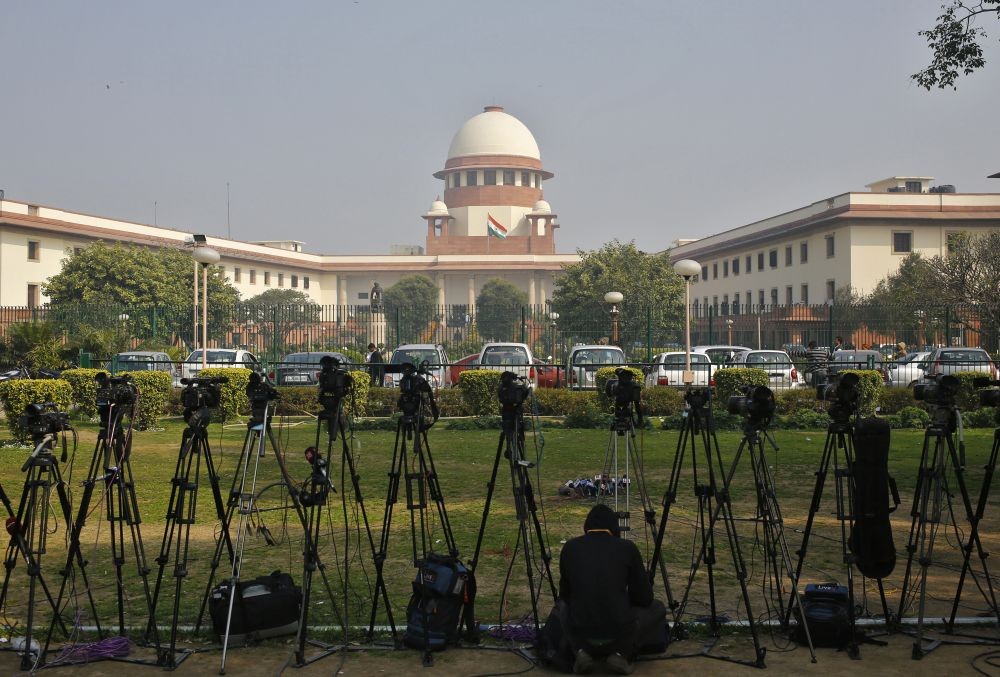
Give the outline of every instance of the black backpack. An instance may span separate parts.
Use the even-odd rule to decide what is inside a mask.
[[[230,631],[230,644],[242,644],[252,640],[294,634],[298,631],[302,597],[302,592],[289,574],[276,571],[271,574],[238,583],[239,596],[233,601]],[[230,581],[226,580],[210,590],[209,610],[215,634],[221,637],[225,633],[230,604]]]
[[[463,621],[467,631],[467,638],[475,641],[477,634],[473,619],[474,615],[475,581],[473,577],[463,563],[456,558],[430,553],[419,569],[413,584],[413,592],[407,607],[407,626],[403,638],[404,644],[411,648],[421,649],[426,652],[443,650],[449,645],[457,644],[461,636]]]
[[[853,520],[849,542],[850,551],[855,555],[858,570],[866,577],[880,579],[890,575],[894,568],[896,556],[889,516],[898,506],[900,501],[895,481],[888,473],[888,458],[890,442],[890,425],[883,419],[870,418],[858,421],[855,433],[855,458],[853,471],[855,488],[853,507]],[[890,508],[889,501],[890,495],[895,503]]]
[[[851,637],[851,626],[849,610],[849,593],[847,587],[834,583],[808,584],[801,596],[801,608],[795,635],[796,641],[803,645],[808,644],[803,624],[803,618],[808,625],[809,635],[815,647],[841,648],[847,645]]]

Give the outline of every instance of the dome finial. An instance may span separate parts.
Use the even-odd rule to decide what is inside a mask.
[[[503,112],[504,108],[501,106],[493,104],[494,105],[484,106],[484,112]]]

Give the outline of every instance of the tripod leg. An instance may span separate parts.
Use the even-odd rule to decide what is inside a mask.
[[[654,582],[657,569],[661,566],[662,552],[662,546],[671,507],[676,501],[684,455],[686,451],[687,442],[692,430],[689,417],[685,417],[685,422],[682,428],[675,451],[668,485],[661,502],[663,509],[657,529],[653,553],[651,557],[648,572],[650,583]],[[668,601],[668,607],[675,612],[680,606],[673,596],[665,571],[663,576],[665,591]]]
[[[501,432],[499,439],[494,461],[491,472],[490,478],[487,484],[487,490],[479,529],[473,556],[469,564],[469,570],[474,575],[478,564],[493,495],[495,488],[497,475],[505,440],[505,435]]]
[[[400,476],[403,471],[402,466],[402,460],[405,453],[405,439],[403,435],[403,424],[401,420],[397,426],[392,463],[388,478],[387,494],[379,546],[375,559],[376,575],[376,590],[385,589],[384,572],[384,565],[387,553],[391,527],[393,508],[398,499]],[[368,642],[374,640],[374,632],[378,606],[378,594],[373,599],[368,636]],[[396,640],[395,626],[393,624],[393,635]],[[387,609],[390,603],[386,599]]]

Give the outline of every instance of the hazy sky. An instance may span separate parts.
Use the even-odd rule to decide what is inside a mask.
[[[219,235],[226,234],[226,183],[230,183],[232,236],[239,239],[300,239],[308,251],[326,253],[385,253],[393,243],[424,244],[426,225],[420,217],[444,187],[431,173],[443,168],[451,138],[465,120],[496,102],[531,128],[552,178],[544,194],[559,216],[558,250],[593,249],[611,238],[633,239],[645,250],[661,250],[677,237],[700,237],[793,209],[895,174],[930,175],[965,192],[1000,191],[1000,180],[984,178],[1000,169],[1000,137],[994,120],[1000,107],[1000,55],[991,18],[987,70],[960,81],[958,91],[924,92],[907,78],[930,59],[918,30],[932,26],[942,0],[734,1],[498,1],[136,2],[38,2],[6,1],[0,20],[0,186],[9,198],[140,222],[158,225]]]

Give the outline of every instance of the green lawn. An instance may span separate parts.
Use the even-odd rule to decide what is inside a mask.
[[[558,488],[566,480],[602,472],[609,440],[608,431],[554,429],[544,432],[544,454],[532,480],[542,503],[540,513],[553,554],[553,576],[558,584],[558,555],[562,542],[579,534],[592,501],[559,497]],[[343,489],[338,441],[330,471],[337,491],[321,514],[321,556],[336,605],[346,611],[351,624],[367,625],[375,576],[370,549],[351,492]],[[449,432],[441,424],[430,431],[429,440],[458,548],[466,561],[471,559],[483,510],[486,485],[497,448],[497,431]],[[519,620],[530,610],[523,555],[518,550],[517,523],[513,513],[509,469],[503,461],[479,566],[477,614],[482,621]],[[281,569],[302,582],[301,527],[287,505],[273,453],[261,458],[257,481],[259,515],[254,516],[247,533],[242,579]],[[151,585],[156,579],[166,512],[183,424],[174,419],[162,431],[135,433],[133,464]],[[789,550],[798,548],[826,432],[777,431],[779,450],[766,449],[784,516]],[[356,433],[351,445],[360,471],[365,506],[376,544],[381,533],[395,433],[365,431]],[[203,476],[181,604],[181,622],[193,624],[207,583],[218,524],[208,485]],[[899,604],[897,587],[902,580],[910,508],[923,435],[918,431],[894,431],[890,467],[898,482],[904,503],[893,519],[898,560],[895,572],[886,580],[892,608]],[[677,501],[672,507],[664,547],[673,592],[678,595],[690,565],[697,512],[689,457],[685,459]],[[82,541],[90,582],[105,625],[115,618],[115,573],[109,557],[109,529],[96,493]],[[764,614],[765,565],[755,542],[754,506],[753,477],[746,455],[737,470],[732,491],[738,531],[751,575],[750,585],[755,615]],[[405,506],[405,482],[393,514],[386,578],[397,623],[405,623],[405,608],[413,576],[410,516]],[[804,581],[844,580],[838,527],[833,520],[834,490],[832,477],[827,483],[804,573]],[[647,431],[640,436],[639,458],[648,493],[659,513],[679,434],[668,431]],[[286,421],[275,428],[291,477],[299,483],[310,474],[302,451],[314,441],[315,425],[309,420]],[[212,455],[220,473],[223,497],[227,497],[246,430],[245,425],[211,425]],[[96,426],[81,423],[74,462],[63,467],[76,511],[96,438]],[[738,599],[732,561],[719,524],[717,577],[720,609],[732,616],[746,617]],[[54,510],[47,521],[49,551],[42,557],[46,583],[57,592],[68,533]],[[967,433],[969,485],[975,501],[993,433],[979,430]],[[129,547],[125,568],[127,621],[136,626],[146,622],[141,582]],[[14,448],[0,453],[0,478],[16,506],[24,480],[20,468],[29,450]],[[21,561],[13,571],[5,618],[10,622],[24,617],[27,576]],[[311,616],[314,623],[336,623],[323,578],[316,576]],[[929,578],[934,601],[952,598],[957,575],[947,568],[935,568]],[[934,556],[953,565],[958,561],[953,533],[941,527]],[[172,559],[165,572],[158,619],[164,625],[173,603]],[[638,543],[647,559],[652,549],[652,536],[643,532],[637,498],[633,493],[633,522]],[[703,570],[691,591],[689,610],[696,615],[703,613],[707,599]],[[996,548],[997,506],[991,500],[982,530],[987,546]],[[741,436],[724,432],[718,437],[727,468]],[[84,624],[92,623],[79,578],[68,606],[80,607]],[[444,551],[442,527],[436,516],[430,521],[430,547]],[[967,585],[965,616],[984,606],[974,584]],[[528,438],[528,455],[533,458],[543,438]],[[218,575],[229,577],[229,559],[224,556]],[[508,570],[511,578],[502,605],[500,600]],[[48,606],[38,608],[47,627]],[[543,592],[544,607],[552,603],[549,593]],[[536,544],[536,575],[541,554]],[[664,594],[659,574],[656,589]],[[377,622],[386,623],[383,608]],[[265,530],[275,544],[265,543]],[[622,445],[618,462],[625,464]],[[348,579],[345,605],[344,576]]]

